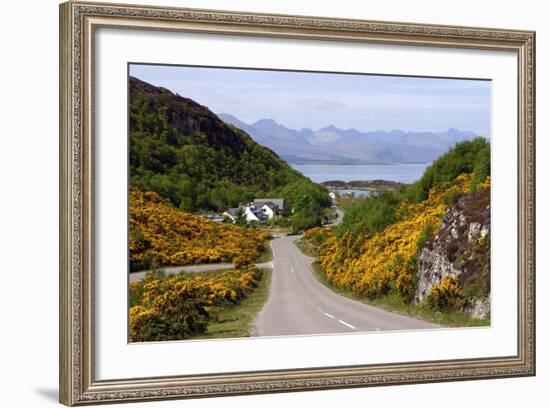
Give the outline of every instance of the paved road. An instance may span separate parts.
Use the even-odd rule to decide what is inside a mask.
[[[338,225],[342,222],[345,215],[344,211],[339,207],[337,206],[335,201],[333,199],[333,208],[335,212],[336,216],[336,217],[332,222],[324,225],[326,227],[333,227]]]
[[[257,317],[255,328],[250,335],[261,336],[336,333],[395,330],[435,328],[440,327],[434,324],[388,312],[336,294],[317,280],[310,266],[313,259],[303,255],[293,243],[297,236],[286,236],[271,241],[273,252],[273,270],[271,292],[268,300]]]
[[[185,266],[164,267],[159,269],[167,275],[174,275],[182,273],[193,273],[225,269],[232,269],[233,265],[230,263],[219,263],[217,264],[205,264]],[[130,283],[140,282],[145,276],[148,271],[142,271],[140,272],[136,272],[130,273],[129,280]],[[272,268],[272,262],[267,262],[265,263],[261,263],[255,264],[259,268]]]
[[[343,220],[345,214],[344,214],[343,210],[342,210],[338,207],[336,207],[335,211],[337,215],[337,217],[334,223],[334,225],[336,225],[340,224]]]

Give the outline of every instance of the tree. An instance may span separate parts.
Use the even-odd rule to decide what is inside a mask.
[[[235,221],[235,223],[236,225],[245,226],[247,225],[247,218],[246,218],[244,210],[241,208],[239,208],[236,214]]]
[[[221,211],[235,206],[240,202],[248,202],[257,197],[271,197],[284,198],[290,210],[296,198],[306,195],[323,207],[330,207],[328,192],[324,187],[317,185],[292,168],[272,151],[254,142],[248,134],[224,123],[213,112],[191,100],[177,95],[165,89],[156,87],[134,78],[130,78],[130,185],[143,191],[154,191],[170,201],[173,206],[189,212],[200,210]]]

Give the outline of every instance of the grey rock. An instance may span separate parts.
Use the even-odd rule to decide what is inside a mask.
[[[440,284],[443,279],[448,276],[457,278],[462,287],[472,287],[482,293],[488,294],[479,298],[472,298],[468,300],[463,311],[476,318],[486,318],[490,312],[490,214],[490,205],[483,204],[490,199],[490,192],[487,190],[463,195],[455,204],[448,208],[444,216],[438,233],[420,249],[418,257],[417,282],[415,296],[415,301],[419,303],[423,302],[434,286]]]

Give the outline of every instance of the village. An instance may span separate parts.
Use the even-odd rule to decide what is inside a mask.
[[[247,204],[239,204],[238,207],[233,208],[229,208],[221,214],[213,213],[204,214],[201,216],[215,222],[225,222],[238,224],[243,223],[251,224],[266,223],[282,216],[284,211],[284,199],[280,198],[258,198]]]
[[[234,208],[229,208],[221,214],[213,213],[201,214],[202,217],[215,222],[223,222],[237,224],[267,224],[285,215],[285,200],[282,198],[258,198],[247,204],[240,204]],[[330,190],[329,195],[333,203],[332,208],[336,208],[335,202],[336,196],[334,192]],[[294,209],[290,209],[287,213],[292,214]],[[330,220],[330,222],[335,220]]]

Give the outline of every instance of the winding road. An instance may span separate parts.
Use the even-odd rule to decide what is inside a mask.
[[[268,300],[258,315],[251,336],[295,335],[396,330],[437,328],[437,325],[397,314],[388,312],[342,296],[337,294],[318,281],[310,267],[314,259],[306,256],[296,247],[293,241],[299,238],[298,236],[284,236],[273,240],[271,244],[273,252],[273,269],[271,291]]]
[[[251,336],[297,335],[397,330],[426,329],[439,327],[438,325],[386,311],[340,295],[336,293],[317,280],[311,267],[314,258],[305,256],[293,243],[299,236],[285,236],[277,237],[271,241],[273,261],[255,265],[261,268],[273,268],[271,287],[268,300],[256,318],[255,325],[251,332]],[[163,272],[168,275],[183,273],[191,273],[232,268],[232,264],[206,264],[200,265],[161,268]],[[129,279],[130,283],[142,281],[147,271],[130,273]]]

